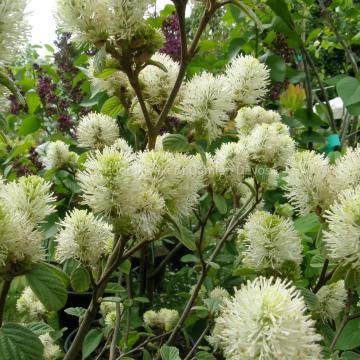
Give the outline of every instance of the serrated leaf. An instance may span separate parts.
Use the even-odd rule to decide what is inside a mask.
[[[123,111],[123,107],[118,97],[114,96],[106,100],[101,109],[101,112],[115,118],[116,117]]]
[[[216,357],[213,355],[209,353],[204,351],[199,351],[201,352],[196,353],[195,358],[198,360],[216,360]]]
[[[29,115],[25,117],[18,131],[18,135],[21,136],[25,136],[29,134],[33,133],[38,130],[41,126],[41,122],[39,118],[37,116],[33,115]]]
[[[178,348],[165,345],[160,348],[160,352],[161,358],[163,360],[181,360],[179,354],[179,350]]]
[[[55,331],[51,326],[42,321],[38,322],[33,322],[25,324],[24,326],[34,333],[34,334],[38,336]]]
[[[83,292],[88,290],[90,286],[90,276],[88,271],[82,267],[77,267],[71,274],[70,280],[71,282],[71,287],[77,292]]]
[[[310,310],[315,310],[319,305],[319,301],[317,296],[311,291],[305,288],[300,288],[300,290],[306,304]]]
[[[180,134],[170,134],[163,138],[162,142],[164,150],[168,151],[179,152],[185,152],[189,150],[190,146],[188,139],[184,136]]]
[[[95,55],[93,61],[94,71],[95,77],[96,75],[96,74],[100,73],[104,70],[106,61],[106,52],[105,47],[102,47]]]
[[[79,318],[81,318],[85,316],[86,310],[85,308],[79,307],[72,307],[64,310],[64,312],[70,315],[75,316]]]
[[[17,324],[8,323],[4,325],[0,328],[0,358],[3,360],[39,360],[43,358],[43,346],[39,339],[33,332],[28,329]]]
[[[43,303],[47,310],[51,311],[55,311],[59,310],[64,307],[67,299],[67,292],[65,287],[62,281],[44,265],[40,263],[34,265],[30,272],[26,273],[26,279],[29,285],[35,294],[39,299]]]
[[[82,358],[83,360],[87,358],[96,350],[99,345],[101,341],[103,336],[102,332],[96,329],[91,329],[85,338],[82,347]]]

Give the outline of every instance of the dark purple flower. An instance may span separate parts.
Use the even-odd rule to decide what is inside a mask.
[[[171,16],[164,20],[161,29],[165,37],[165,42],[164,47],[160,51],[161,53],[169,55],[174,61],[179,61],[181,57],[181,37],[178,17],[175,14]]]

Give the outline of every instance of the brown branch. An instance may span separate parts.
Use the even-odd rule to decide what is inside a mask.
[[[316,293],[318,292],[323,285],[325,285],[326,281],[326,272],[329,264],[329,260],[327,259],[325,259],[321,273],[318,281],[315,287],[314,288],[313,292]]]
[[[208,323],[206,327],[197,340],[190,351],[189,352],[184,359],[185,360],[190,360],[193,354],[196,350],[199,345],[209,330],[210,326]]]
[[[5,306],[7,296],[10,289],[11,284],[12,280],[11,279],[9,280],[4,280],[1,291],[0,296],[0,327],[2,326],[3,322]]]

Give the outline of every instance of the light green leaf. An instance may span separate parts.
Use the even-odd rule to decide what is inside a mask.
[[[101,112],[115,118],[118,115],[123,111],[123,107],[118,97],[114,96],[106,100],[101,109]]]
[[[165,345],[160,348],[160,352],[161,358],[163,360],[181,360],[179,355],[179,351],[176,347],[172,347]]]
[[[38,130],[41,126],[41,122],[39,118],[35,115],[28,115],[23,121],[18,131],[18,135],[21,136],[25,136],[34,132]]]
[[[88,271],[82,267],[77,267],[71,274],[70,280],[71,282],[71,287],[77,292],[83,292],[88,290],[90,285],[90,276]]]
[[[218,209],[221,214],[226,214],[228,209],[226,200],[224,198],[222,195],[215,193],[213,193],[213,199],[217,209]]]
[[[188,139],[184,136],[180,134],[170,134],[165,137],[164,137],[162,142],[164,150],[168,151],[179,152],[185,152],[189,150],[189,144]]]

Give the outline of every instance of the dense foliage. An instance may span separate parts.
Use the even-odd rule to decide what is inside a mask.
[[[40,56],[39,46],[27,44],[26,0],[0,0],[0,359],[8,360],[102,359],[191,360],[359,359],[360,353],[360,150],[358,143],[360,104],[360,77],[358,69],[360,2],[353,0],[223,0],[176,0],[159,12],[151,0],[57,0],[58,39]]]

